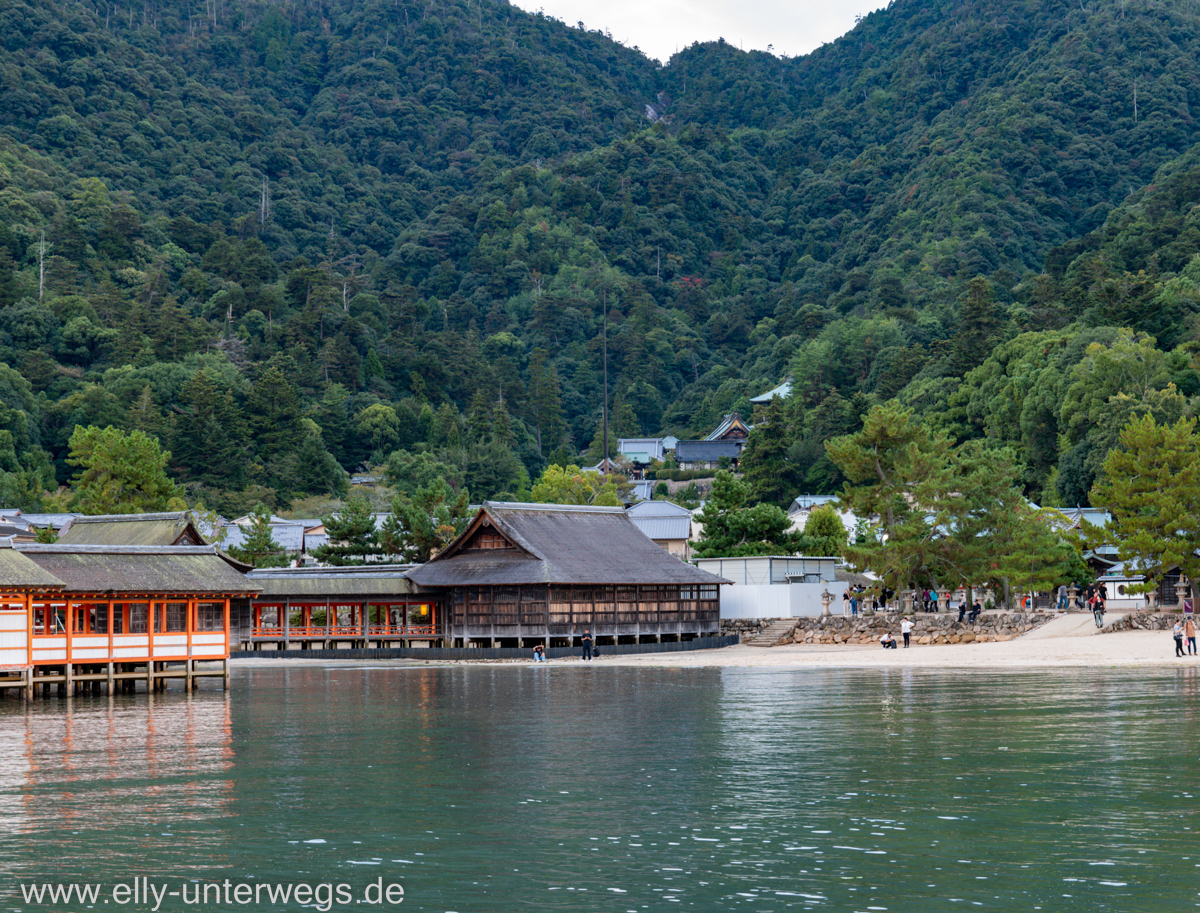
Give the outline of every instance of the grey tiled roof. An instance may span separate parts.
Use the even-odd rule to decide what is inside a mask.
[[[718,584],[722,579],[672,557],[643,534],[621,508],[574,507],[561,505],[485,503],[480,513],[460,538],[435,559],[409,573],[409,577],[422,586],[553,584]],[[510,548],[458,550],[486,520],[516,547]]]
[[[304,598],[339,599],[349,597],[376,597],[381,598],[410,595],[418,590],[407,574],[412,565],[367,565],[339,568],[261,569],[250,572],[247,578],[263,589],[260,599],[281,598],[299,599]]]
[[[172,593],[254,593],[258,588],[226,561],[213,546],[176,546],[172,547],[75,545],[61,544],[23,544],[19,546],[21,553],[45,571],[62,581],[67,589],[80,593],[145,594]]]
[[[193,524],[190,511],[117,515],[76,516],[69,526],[61,532],[58,541],[64,544],[145,545],[205,544],[205,540]]]
[[[743,447],[744,441],[680,441],[676,448],[676,460],[681,463],[690,462],[717,462],[723,457],[734,459],[739,457]]]

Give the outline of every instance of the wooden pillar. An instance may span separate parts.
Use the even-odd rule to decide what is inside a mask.
[[[285,597],[282,611],[283,615],[282,622],[283,648],[285,650],[289,648],[290,628],[290,597]]]

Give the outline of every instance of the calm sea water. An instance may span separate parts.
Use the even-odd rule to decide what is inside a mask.
[[[333,904],[335,910],[505,911],[784,910],[879,911],[1177,911],[1200,906],[1200,670],[1026,674],[633,669],[597,665],[453,667],[262,667],[236,669],[232,691],[58,701],[0,704],[0,909],[154,909],[154,899],[120,902],[110,891],[138,876],[175,891],[230,879],[232,885],[346,884],[357,901],[369,885],[403,885],[403,905]],[[96,903],[25,903],[19,884],[79,882],[102,885]],[[321,901],[188,903],[164,894],[159,910],[320,909]]]

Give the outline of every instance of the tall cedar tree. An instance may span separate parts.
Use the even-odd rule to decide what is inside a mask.
[[[786,508],[798,493],[793,486],[788,456],[788,450],[791,440],[782,398],[774,396],[759,420],[755,423],[744,448],[740,463],[744,479],[750,485],[752,496],[755,500]]]
[[[196,480],[218,487],[239,488],[245,485],[247,438],[245,421],[229,390],[215,381],[205,370],[199,370],[184,386],[180,394],[180,401],[183,412],[173,417],[171,441],[174,464],[179,475],[186,480]]]

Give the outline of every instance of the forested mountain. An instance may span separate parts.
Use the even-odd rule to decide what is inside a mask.
[[[718,43],[691,46],[662,67],[605,36],[489,0],[434,0],[420,7],[366,0],[298,0],[288,3],[13,0],[0,16],[0,434],[0,498],[29,507],[71,476],[67,443],[76,425],[113,425],[158,436],[189,496],[230,512],[341,488],[346,470],[389,460],[395,478],[443,476],[480,498],[519,491],[548,461],[573,459],[599,438],[604,314],[614,433],[697,435],[789,374],[797,390],[775,427],[787,462],[776,497],[839,484],[822,442],[855,429],[871,403],[897,396],[961,438],[981,436],[1015,447],[1033,497],[1082,501],[1124,417],[1193,412],[1200,271],[1200,152],[1200,14],[1187,2],[899,0],[811,55],[787,60]]]

